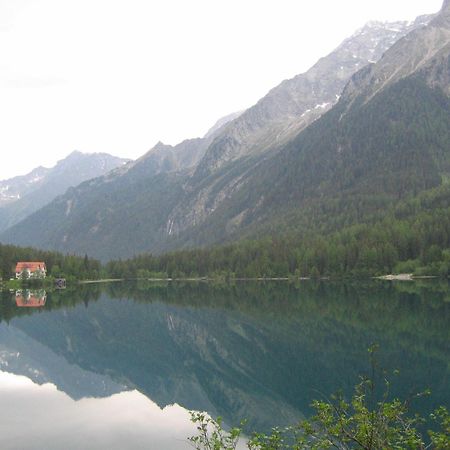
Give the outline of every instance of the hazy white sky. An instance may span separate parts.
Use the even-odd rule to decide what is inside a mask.
[[[437,12],[443,0],[127,0],[0,0],[0,180],[24,173],[39,165],[50,166],[75,149],[85,152],[105,152],[132,158],[139,157],[158,141],[174,144],[186,138],[201,136],[221,116],[250,106],[278,83],[306,70],[320,57],[330,52],[344,39],[369,20],[409,20],[420,14]]]

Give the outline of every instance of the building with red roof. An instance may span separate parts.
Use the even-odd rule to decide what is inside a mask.
[[[45,278],[47,270],[46,267],[45,262],[18,262],[16,266],[16,279],[25,278]]]

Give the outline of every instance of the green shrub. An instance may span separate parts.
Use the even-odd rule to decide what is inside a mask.
[[[330,400],[316,400],[312,404],[315,413],[311,418],[296,425],[281,429],[276,427],[269,433],[254,433],[246,443],[248,450],[297,450],[308,449],[317,450],[334,448],[343,450],[352,449],[378,450],[383,449],[416,449],[423,450],[430,448],[437,450],[450,450],[450,419],[448,411],[443,407],[438,408],[431,416],[441,429],[428,432],[429,439],[427,443],[417,427],[426,421],[417,415],[411,416],[409,408],[410,400],[389,399],[390,383],[384,376],[384,392],[376,399],[376,365],[374,357],[375,346],[370,350],[372,367],[372,377],[363,377],[355,387],[353,395],[347,401],[342,394],[333,395]],[[206,414],[191,412],[191,420],[197,425],[197,435],[188,439],[197,450],[235,450],[243,431],[242,427],[234,428],[228,432],[224,431],[221,419],[214,420]],[[424,392],[416,395],[417,398],[428,393]]]

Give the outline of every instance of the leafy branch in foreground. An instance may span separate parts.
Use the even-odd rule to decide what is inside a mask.
[[[191,419],[197,426],[197,435],[187,438],[196,449],[215,450],[235,450],[242,432],[242,428],[232,428],[228,433],[223,429],[222,420],[219,416],[215,421],[205,413],[199,412],[191,412]]]
[[[387,449],[425,449],[450,450],[450,417],[446,407],[440,407],[430,416],[439,426],[440,430],[428,431],[429,439],[427,443],[416,427],[426,422],[423,417],[410,415],[410,399],[403,401],[396,398],[389,400],[390,392],[390,382],[384,377],[384,388],[381,397],[377,399],[375,381],[377,369],[374,354],[376,347],[372,347],[369,351],[371,355],[372,371],[370,377],[363,377],[355,387],[351,400],[346,400],[342,394],[333,395],[330,400],[315,400],[312,405],[316,413],[308,420],[303,421],[296,425],[281,429],[276,427],[269,433],[255,433],[243,444],[250,450],[299,450],[306,449],[319,450],[332,448],[341,450],[354,449],[374,450]],[[197,426],[198,434],[188,439],[197,450],[236,450],[243,431],[242,427],[234,428],[227,432],[223,429],[221,419],[214,420],[204,413],[191,412],[191,419]],[[423,392],[414,397],[419,397],[429,392]]]

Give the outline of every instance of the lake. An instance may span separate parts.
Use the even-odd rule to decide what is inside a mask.
[[[360,374],[368,373],[370,365],[367,349],[372,343],[378,343],[377,364],[390,372],[397,368],[400,374],[391,376],[393,394],[404,398],[429,387],[433,393],[412,404],[416,411],[426,415],[439,405],[450,406],[450,291],[448,283],[436,281],[398,282],[375,281],[354,283],[304,281],[296,285],[285,282],[244,282],[233,285],[200,283],[120,283],[86,285],[55,292],[1,292],[0,309],[0,449],[189,449],[188,437],[194,433],[188,410],[207,411],[213,416],[221,416],[226,424],[234,425],[247,418],[247,430],[269,430],[272,426],[292,424],[311,413],[310,402],[341,390],[349,396]]]

